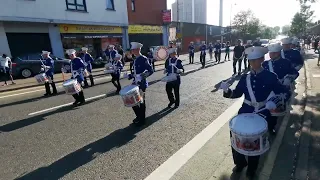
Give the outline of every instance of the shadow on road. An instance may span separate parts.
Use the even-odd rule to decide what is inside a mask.
[[[81,148],[65,156],[46,167],[42,167],[35,170],[29,173],[16,178],[18,180],[34,180],[38,179],[55,180],[60,178],[74,170],[88,163],[97,157],[95,153],[102,154],[114,148],[117,148],[122,146],[134,139],[136,136],[135,134],[151,125],[173,111],[175,110],[170,108],[166,108],[152,115],[147,118],[147,125],[143,127],[137,127],[132,124],[127,127],[115,131],[105,137],[100,139]]]

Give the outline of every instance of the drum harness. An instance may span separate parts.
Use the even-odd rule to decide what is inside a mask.
[[[261,109],[266,104],[267,100],[261,102],[257,102],[254,94],[252,89],[251,80],[251,74],[249,73],[246,78],[246,82],[248,91],[251,101],[244,99],[244,103],[250,106],[253,106],[254,108],[254,112],[258,112],[260,108]]]

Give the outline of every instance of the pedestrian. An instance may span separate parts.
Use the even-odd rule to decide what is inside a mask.
[[[114,71],[115,72],[111,74],[112,79],[111,80],[112,84],[117,88],[116,92],[118,95],[121,89],[120,78],[122,68],[123,70],[123,65],[121,61],[122,57],[120,54],[116,54],[114,60],[112,62],[112,66]]]
[[[225,62],[228,56],[228,61],[230,61],[230,43],[229,40],[226,44],[225,49],[225,60],[224,60]]]
[[[262,65],[263,68],[270,71],[271,72],[275,73],[282,84],[290,89],[290,86],[299,75],[299,73],[292,65],[289,60],[285,59],[281,57],[281,53],[282,47],[280,43],[275,43],[268,45],[269,55],[271,59],[263,62]],[[274,134],[276,133],[275,129],[277,122],[277,116],[272,116],[269,118],[268,125],[269,132],[270,134]],[[285,104],[283,104],[283,110],[285,110],[284,108]]]
[[[282,47],[283,49],[281,53],[282,58],[288,59],[296,69],[298,72],[301,69],[304,63],[304,62],[303,58],[298,50],[294,49],[291,48],[292,40],[292,38],[288,37],[287,38],[283,38],[281,41],[282,43]]]
[[[236,67],[237,62],[238,64],[238,75],[242,74],[241,73],[241,66],[242,60],[244,56],[245,50],[244,46],[241,44],[241,40],[239,39],[237,42],[237,46],[235,46],[233,56],[233,74],[235,75],[237,74]]]
[[[215,50],[214,54],[215,52],[215,58],[217,63],[220,63],[221,57],[221,50],[222,46],[221,48],[220,40],[217,40],[217,43],[216,43],[214,48]]]
[[[94,86],[94,81],[92,73],[92,64],[94,60],[91,55],[91,54],[88,53],[88,48],[86,47],[82,47],[82,51],[81,56],[80,56],[86,66],[86,69],[89,74],[90,83],[92,83],[89,85]],[[84,86],[87,87],[88,87],[87,77],[85,75],[84,77]]]
[[[141,91],[140,91],[143,98],[143,102],[136,106],[132,107],[136,117],[132,122],[138,125],[143,125],[145,124],[146,114],[146,109],[145,92],[148,86],[148,84],[147,77],[153,74],[153,70],[150,64],[149,63],[148,58],[142,55],[141,53],[141,49],[143,46],[143,44],[136,42],[131,42],[131,50],[132,54],[137,58],[134,61],[133,67],[134,69],[134,73],[129,75],[129,80],[133,78],[133,83],[137,85]]]
[[[120,56],[121,54],[122,59],[121,57],[121,60],[123,67],[125,65],[124,56],[124,52],[121,45],[118,45],[117,47],[117,51]]]
[[[0,60],[1,62],[0,67],[0,71],[2,75],[0,75],[0,77],[3,76],[4,78],[4,82],[3,86],[4,86],[8,85],[7,81],[11,80],[12,84],[15,84],[14,80],[13,82],[12,71],[12,62],[10,58],[5,54],[3,54],[1,59]]]
[[[45,73],[48,79],[48,82],[45,82],[45,87],[46,93],[43,95],[46,96],[51,95],[50,84],[51,84],[53,94],[57,94],[57,91],[56,86],[54,80],[54,61],[50,56],[50,52],[46,51],[42,51],[42,56],[45,61],[42,66],[41,70]]]
[[[84,80],[84,78],[83,71],[84,71],[86,67],[82,59],[76,56],[76,50],[72,49],[68,49],[70,50],[67,50],[67,55],[68,53],[70,60],[71,58],[71,70],[72,74],[71,78],[73,79],[77,79],[77,82],[81,85]],[[80,92],[72,95],[75,100],[76,101],[72,104],[76,106],[81,105],[85,103],[85,99],[83,89],[81,88]]]
[[[214,47],[211,42],[210,44],[209,42],[208,50],[209,48],[208,52],[209,51],[210,60],[212,60],[213,56],[213,51]]]
[[[245,54],[243,59],[244,63],[244,66],[245,70],[250,70],[250,66],[248,62],[247,55],[248,54]],[[253,46],[252,43],[252,41],[250,40],[248,40],[246,46],[245,44],[245,49]]]
[[[234,90],[232,90],[228,87],[232,86],[226,82],[221,83],[220,89],[223,89],[223,95],[224,97],[233,99],[242,97],[244,94],[244,101],[241,108],[239,109],[238,114],[247,113],[252,113],[256,112],[267,120],[270,116],[270,110],[276,109],[279,105],[280,97],[275,97],[268,99],[269,95],[273,92],[277,95],[282,94],[285,101],[289,99],[290,94],[289,90],[280,83],[275,74],[267,70],[263,69],[261,65],[264,60],[264,55],[268,52],[267,48],[263,47],[251,47],[245,50],[248,55],[248,59],[251,66],[251,70],[249,74],[242,76]],[[246,161],[245,155],[241,154],[232,147],[232,151],[234,163],[236,165],[233,170],[236,174],[240,172],[247,166],[248,166],[246,174],[249,179],[253,179],[257,170],[260,156],[249,156]]]
[[[193,64],[194,62],[194,54],[195,48],[193,42],[190,42],[190,44],[188,48],[189,56],[189,64]]]
[[[201,46],[200,47],[200,61],[202,65],[202,69],[203,68],[205,67],[206,53],[207,47],[205,43],[205,41],[203,41]]]
[[[149,48],[148,53],[147,51],[147,56],[146,57],[148,58],[149,62],[149,64],[151,64],[153,68],[153,71],[155,71],[155,60],[153,56],[153,52],[152,48]]]
[[[315,39],[314,44],[314,52],[317,52],[318,51],[319,37],[318,35]]]
[[[168,48],[169,58],[166,60],[165,65],[165,72],[167,75],[168,76],[174,76],[175,78],[171,81],[166,83],[166,91],[169,101],[168,107],[170,108],[173,104],[175,104],[174,108],[178,108],[180,103],[180,88],[181,80],[180,73],[183,72],[184,72],[184,67],[183,69],[182,61],[176,57],[176,48],[170,48],[169,50]],[[172,90],[174,92],[174,96],[172,92]]]

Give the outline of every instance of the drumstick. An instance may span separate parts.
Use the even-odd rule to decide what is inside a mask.
[[[61,68],[62,73],[62,77],[63,81],[65,81],[64,70],[64,68]]]

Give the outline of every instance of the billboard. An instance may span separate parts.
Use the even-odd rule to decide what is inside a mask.
[[[205,24],[189,23],[181,22],[183,23],[180,23],[181,32],[179,33],[182,33],[182,37],[188,37],[201,36],[205,36],[206,34],[206,26]]]
[[[163,23],[171,23],[171,10],[162,10],[162,15]]]

